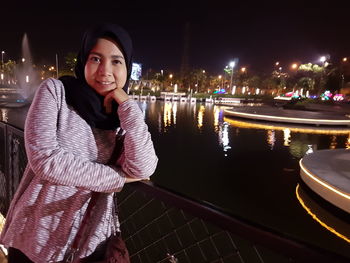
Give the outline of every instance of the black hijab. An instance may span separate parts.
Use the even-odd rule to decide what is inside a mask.
[[[85,79],[84,70],[89,54],[99,38],[111,38],[118,44],[124,56],[127,70],[127,80],[122,90],[127,91],[132,67],[132,42],[130,36],[124,29],[117,25],[109,23],[105,23],[88,29],[83,36],[81,47],[77,57],[77,63],[75,67],[75,73],[76,77],[68,76],[63,76],[58,78],[63,82],[65,90],[67,104],[73,107],[84,120],[92,127],[107,130],[113,130],[120,126],[120,121],[117,112],[118,105],[114,100],[112,106],[112,113],[108,114],[106,113],[103,105],[104,97],[99,94],[92,88],[88,85]]]

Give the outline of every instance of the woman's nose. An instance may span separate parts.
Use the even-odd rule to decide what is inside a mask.
[[[112,75],[112,69],[110,65],[108,64],[110,63],[105,62],[101,62],[99,66],[99,69],[98,70],[100,75],[108,76]]]

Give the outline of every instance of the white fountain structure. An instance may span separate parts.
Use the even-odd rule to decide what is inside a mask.
[[[35,91],[39,84],[39,76],[35,71],[33,67],[32,58],[29,46],[27,34],[24,34],[22,41],[22,59],[20,64],[16,67],[16,71],[15,73],[17,81],[17,88],[18,92],[22,97],[26,101],[30,102],[34,95]]]
[[[22,58],[16,66],[14,71],[15,79],[10,81],[10,79],[4,83],[1,87],[2,94],[7,94],[1,96],[1,105],[8,107],[20,107],[18,106],[29,104],[32,100],[36,90],[39,85],[40,81],[39,74],[34,70],[27,34],[25,33],[22,40]],[[6,74],[5,76],[4,76],[6,81]]]

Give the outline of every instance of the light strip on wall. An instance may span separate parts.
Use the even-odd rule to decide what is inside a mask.
[[[303,159],[302,158],[299,162],[299,164],[301,168],[305,173],[307,175],[312,179],[325,187],[339,195],[350,200],[350,196],[349,195],[344,193],[340,191],[328,184],[322,181],[309,172],[303,165],[302,162]]]
[[[236,112],[228,110],[225,110],[225,112],[232,113],[237,115],[253,117],[261,117],[274,119],[281,120],[286,120],[305,121],[309,121],[318,122],[316,123],[323,121],[321,122],[325,121],[333,123],[348,123],[350,126],[350,120],[337,120],[319,119],[312,119],[300,118],[282,117],[266,115],[255,114],[247,113]]]

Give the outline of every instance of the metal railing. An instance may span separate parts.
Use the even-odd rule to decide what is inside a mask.
[[[202,203],[155,185],[151,182],[140,182],[125,185],[123,191],[117,194],[119,213],[121,224],[122,235],[128,247],[132,263],[179,262],[233,262],[258,263],[276,262],[280,263],[289,262],[349,262],[350,259],[332,252],[299,241],[239,217],[231,215],[207,203]],[[23,131],[4,123],[0,123],[0,212],[5,216],[11,200],[20,180],[27,162],[24,145]]]

